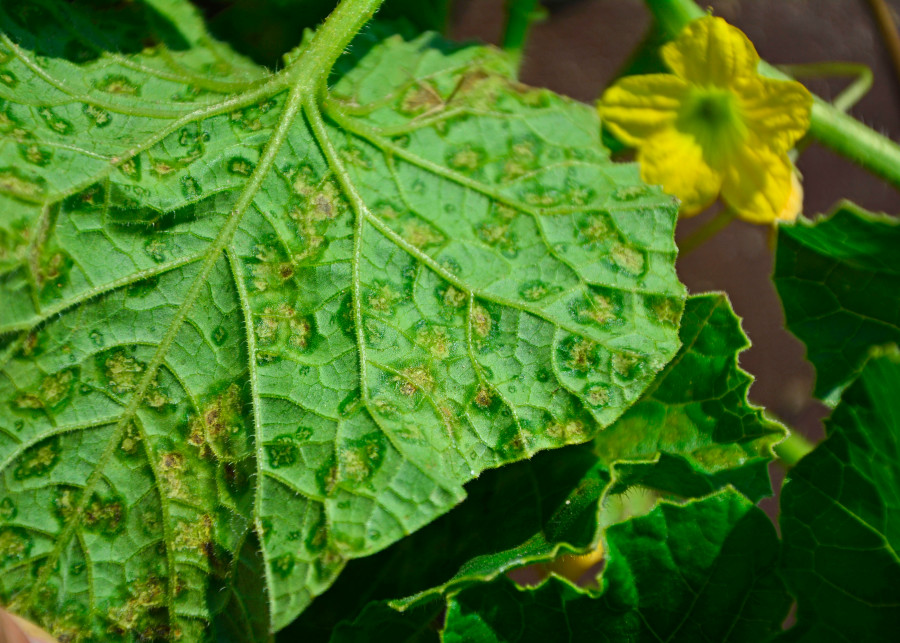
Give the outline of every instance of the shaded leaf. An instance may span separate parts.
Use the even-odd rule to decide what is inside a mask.
[[[442,600],[432,600],[401,613],[382,601],[368,604],[360,616],[354,622],[342,622],[335,628],[330,639],[331,643],[368,643],[374,640],[389,641],[393,643],[436,643],[439,639],[439,629],[445,607]]]
[[[603,575],[603,594],[595,596],[554,577],[536,589],[521,589],[505,578],[466,589],[450,599],[443,638],[447,643],[500,641],[515,642],[559,640],[630,641],[760,641],[779,630],[790,603],[777,574],[778,542],[772,525],[764,513],[732,489],[716,495],[681,506],[664,503],[648,515],[612,527],[608,530],[609,560]]]
[[[900,356],[895,348],[867,362],[858,380],[847,388],[831,418],[826,422],[827,438],[791,470],[781,496],[782,507],[780,520],[784,542],[784,576],[798,603],[796,626],[787,632],[784,641],[889,641],[895,638],[900,617],[900,521]]]
[[[816,368],[815,396],[832,404],[838,400],[842,388],[859,374],[870,347],[900,341],[900,255],[896,250],[900,242],[900,225],[895,218],[868,213],[852,203],[843,203],[833,214],[810,223],[802,219],[794,226],[780,226],[774,280],[784,308],[788,329],[806,345],[808,358]]]

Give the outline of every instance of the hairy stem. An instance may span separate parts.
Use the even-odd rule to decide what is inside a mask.
[[[511,53],[520,61],[531,25],[534,21],[538,10],[538,0],[506,0],[506,12],[507,18],[502,41],[502,48]]]
[[[814,97],[809,135],[833,151],[854,162],[900,189],[900,145],[859,122],[836,107],[818,97]],[[669,38],[674,38],[687,23],[707,14],[692,0],[647,0],[647,6]],[[760,73],[773,78],[790,79],[787,75],[763,61],[760,65]]]
[[[343,0],[316,31],[309,45],[302,54],[285,69],[284,76],[287,84],[309,83],[311,88],[315,89],[320,96],[324,96],[328,76],[335,63],[352,39],[372,17],[384,0]]]

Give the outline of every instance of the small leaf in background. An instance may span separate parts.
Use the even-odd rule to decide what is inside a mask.
[[[857,380],[847,388],[826,427],[828,437],[792,469],[782,492],[780,522],[784,541],[783,574],[798,604],[796,625],[778,640],[810,642],[847,640],[886,641],[895,639],[900,618],[900,406],[900,354],[893,348],[868,361]]]
[[[842,389],[859,375],[870,347],[900,342],[900,246],[900,225],[896,218],[872,214],[850,203],[843,203],[832,215],[810,222],[800,220],[796,225],[779,227],[779,231],[774,279],[784,310],[788,329],[806,345],[807,357],[816,369],[815,395],[828,403],[836,404]]]
[[[681,506],[664,503],[649,514],[612,527],[608,530],[609,558],[603,577],[603,591],[599,595],[581,590],[554,577],[536,589],[522,589],[506,578],[465,589],[450,599],[442,640],[448,643],[520,643],[571,640],[657,642],[735,641],[759,643],[778,631],[791,603],[776,572],[779,549],[774,527],[765,514],[737,492],[730,490]]]
[[[753,378],[738,366],[738,355],[750,345],[726,297],[720,293],[691,296],[687,301],[680,329],[682,347],[637,404],[595,438],[595,448],[602,461],[615,466],[617,483],[636,484],[685,497],[699,497],[730,484],[755,501],[772,493],[766,464],[774,457],[770,448],[784,437],[784,428],[767,418],[762,410],[747,401],[747,393]]]

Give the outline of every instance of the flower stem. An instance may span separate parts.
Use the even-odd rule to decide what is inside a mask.
[[[843,112],[847,112],[868,93],[873,84],[874,76],[871,68],[864,64],[843,62],[819,62],[821,63],[778,65],[777,68],[784,73],[794,78],[828,78],[845,76],[854,78],[852,83],[839,93],[831,102],[833,106]]]
[[[712,219],[701,225],[695,230],[678,243],[679,249],[679,258],[683,258],[692,252],[698,247],[715,236],[730,224],[735,217],[734,213],[728,209],[724,209],[713,217]]]
[[[836,107],[818,97],[814,97],[809,135],[833,151],[856,163],[900,189],[900,145],[859,122]],[[646,0],[646,4],[667,36],[673,39],[689,21],[703,17],[706,13],[692,0]],[[788,79],[787,75],[762,61],[759,69],[760,73],[773,78]]]
[[[513,55],[518,63],[521,59],[531,26],[538,14],[538,0],[506,0],[506,12],[507,18],[502,41],[502,48]]]
[[[815,448],[814,444],[801,434],[795,432],[791,432],[786,439],[774,447],[775,452],[779,458],[779,461],[787,468],[791,468],[797,464],[800,460]]]
[[[896,79],[900,84],[900,33],[898,33],[897,26],[889,8],[885,0],[868,0],[872,12],[893,65]]]

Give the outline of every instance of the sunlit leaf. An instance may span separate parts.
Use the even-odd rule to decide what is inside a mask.
[[[251,64],[211,40],[191,6],[178,0],[131,3],[0,2],[0,126],[8,144],[0,150],[0,434],[0,598],[68,640],[202,640],[219,626],[255,641],[282,627],[332,584],[347,560],[372,554],[445,513],[464,498],[463,485],[486,469],[529,457],[541,450],[587,441],[635,402],[678,348],[677,326],[684,295],[673,268],[675,207],[670,198],[640,182],[635,166],[610,163],[592,108],[512,81],[505,56],[484,47],[453,49],[429,34],[409,44],[395,37],[351,57],[329,98],[320,98],[311,79],[323,75],[309,40],[277,76]],[[243,617],[231,597],[235,585],[257,588]]]

